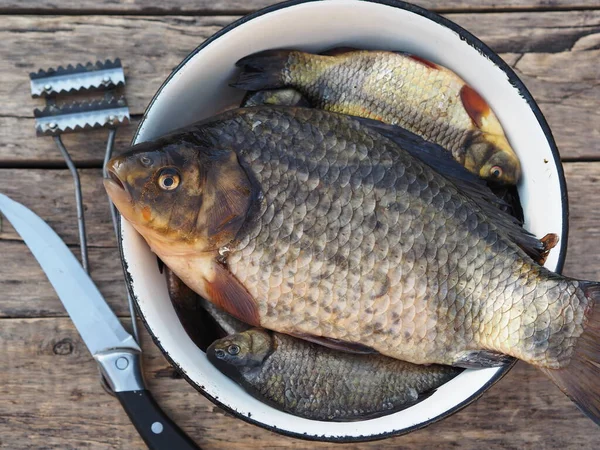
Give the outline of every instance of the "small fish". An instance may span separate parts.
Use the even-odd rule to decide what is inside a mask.
[[[243,69],[233,86],[248,90],[253,90],[292,87],[301,93],[315,107],[331,111],[379,120],[390,124],[399,125],[451,151],[455,159],[470,171],[485,179],[498,184],[513,185],[519,181],[521,170],[519,160],[509,143],[496,116],[486,101],[457,75],[448,69],[417,56],[404,53],[387,51],[371,51],[341,48],[319,55],[290,50],[270,50],[247,56],[236,63]]]
[[[548,246],[524,230],[514,218],[497,208],[497,199],[482,180],[463,169],[444,149],[400,128],[375,121],[315,109],[288,107],[256,107],[229,111],[152,141],[134,146],[130,152],[110,160],[105,187],[120,212],[145,239],[155,253],[194,291],[244,322],[351,352],[373,351],[416,364],[440,364],[461,367],[485,367],[503,364],[513,356],[541,369],[594,420],[600,421],[600,284],[561,276],[535,263]]]
[[[364,355],[343,353],[282,334],[259,329],[250,330],[217,340],[207,350],[207,357],[218,369],[238,383],[251,394],[260,400],[288,413],[315,420],[350,421],[377,417],[404,409],[429,396],[439,387],[461,373],[461,369],[440,365],[422,366],[416,365],[378,355]]]
[[[275,106],[275,105],[286,106],[311,107],[309,103],[296,89],[287,88],[285,89],[269,89],[252,92],[248,92],[244,98],[241,104],[242,107],[246,107],[270,105]]]

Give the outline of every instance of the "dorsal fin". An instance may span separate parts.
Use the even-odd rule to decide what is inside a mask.
[[[386,124],[371,119],[355,118],[362,124],[393,141],[403,149],[429,166],[453,182],[460,192],[473,200],[492,221],[498,227],[514,242],[526,252],[534,261],[542,261],[547,246],[522,227],[522,222],[500,209],[505,203],[492,192],[485,181],[468,171],[461,165],[453,159],[450,152],[438,145],[425,140],[419,136],[403,128],[393,125]]]

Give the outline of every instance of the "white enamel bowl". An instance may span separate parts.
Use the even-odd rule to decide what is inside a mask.
[[[241,100],[243,93],[228,86],[235,73],[235,62],[248,54],[276,47],[320,51],[337,46],[402,50],[416,54],[454,70],[486,98],[498,116],[522,163],[523,180],[519,188],[527,229],[539,237],[551,232],[559,234],[561,244],[551,251],[546,266],[553,270],[561,270],[566,250],[568,210],[564,177],[557,150],[546,121],[529,93],[510,68],[484,44],[455,24],[435,14],[401,2],[335,0],[331,1],[297,1],[276,5],[241,19],[227,27],[195,49],[174,71],[155,95],[134,138],[136,144],[211,115]],[[409,432],[447,416],[472,402],[510,369],[506,368],[467,370],[440,388],[429,398],[405,410],[375,419],[346,423],[324,422],[304,419],[281,412],[254,399],[213,367],[184,331],[170,302],[164,277],[159,272],[155,258],[141,237],[123,220],[121,245],[124,265],[127,269],[129,286],[141,316],[156,343],[190,383],[215,403],[244,420],[284,434],[302,438],[345,442],[375,439]]]

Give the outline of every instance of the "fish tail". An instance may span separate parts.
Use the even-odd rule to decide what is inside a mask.
[[[600,283],[586,282],[581,282],[585,296],[590,300],[584,324],[584,330],[578,339],[570,363],[566,367],[554,370],[545,368],[540,368],[581,410],[597,424],[600,425]]]
[[[286,86],[285,79],[286,67],[293,51],[289,50],[268,50],[244,57],[237,62],[235,66],[242,67],[242,71],[235,82],[230,84],[230,86],[251,91],[280,88]]]

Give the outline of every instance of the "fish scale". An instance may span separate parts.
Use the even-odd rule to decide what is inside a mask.
[[[417,366],[376,355],[346,355],[280,334],[270,334],[262,330],[252,329],[216,341],[207,350],[208,359],[258,398],[294,414],[311,419],[344,421],[376,417],[406,408],[417,401],[426,397],[440,385],[458,374],[460,369],[441,366]],[[238,354],[226,356],[227,349],[233,344],[237,345]],[[218,358],[219,352],[230,361]],[[269,348],[262,348],[268,343]]]
[[[512,217],[499,210],[492,192],[438,147],[396,127],[315,109],[280,107],[259,107],[229,111],[153,142],[141,144],[112,162],[106,188],[124,216],[145,238],[164,263],[195,291],[238,318],[263,327],[353,351],[364,351],[365,346],[397,359],[420,364],[434,363],[470,367],[498,366],[516,357],[540,368],[590,416],[600,421],[600,397],[597,391],[600,331],[600,284],[556,275],[534,261],[546,247],[522,230]],[[349,188],[350,221],[342,227],[340,199],[346,195]],[[377,244],[385,241],[386,260],[377,258]],[[308,185],[306,208],[295,206]],[[176,213],[178,228],[168,223]],[[310,137],[320,134],[324,137],[315,141]]]
[[[459,80],[447,76],[447,71],[431,69],[416,61],[404,65],[389,73],[389,58],[384,54],[375,54],[363,51],[358,58],[339,59],[335,64],[330,63],[331,59],[306,58],[291,66],[286,73],[285,82],[301,90],[317,107],[337,112],[383,120],[392,124],[400,123],[399,117],[404,117],[408,128],[428,139],[433,140],[452,151],[456,156],[466,136],[463,130],[471,128],[471,119],[461,105],[456,105],[452,98],[445,99],[447,107],[438,120],[432,121],[428,120],[434,107],[440,109],[440,95],[446,95],[450,87],[458,92],[462,86]],[[374,89],[380,91],[381,86],[391,83],[389,92],[392,96],[391,104],[398,106],[381,111],[377,103],[378,97],[373,95]],[[358,106],[342,96],[348,85],[355,86],[362,106]],[[319,87],[327,84],[324,80],[336,79],[328,95],[320,95]],[[314,71],[320,75],[313,79],[302,78],[298,79],[296,74]],[[433,94],[426,94],[424,86],[428,87],[427,91],[433,90]],[[415,114],[415,109],[421,112]]]
[[[505,135],[501,125],[491,108],[479,94],[451,70],[417,56],[404,53],[378,50],[371,51],[345,48],[332,50],[319,55],[292,50],[268,50],[244,57],[236,64],[243,68],[233,86],[252,91],[267,89],[288,88],[266,96],[271,102],[279,97],[288,105],[291,88],[304,96],[312,106],[330,111],[378,120],[394,125],[400,125],[450,151],[455,159],[471,172],[500,184],[516,185],[520,177],[520,163]]]
[[[283,158],[273,158],[272,145],[254,146],[239,152],[245,163],[251,167],[264,192],[264,201],[253,225],[247,228],[247,233],[253,236],[256,243],[252,252],[244,251],[251,239],[242,239],[239,245],[233,247],[228,259],[228,268],[247,288],[254,298],[266,300],[259,304],[263,326],[280,330],[322,334],[321,321],[313,314],[320,314],[323,298],[335,304],[342,295],[346,296],[344,313],[333,310],[325,322],[335,322],[337,331],[351,328],[350,322],[360,321],[357,316],[376,302],[369,292],[380,292],[389,271],[386,264],[378,263],[374,255],[374,242],[387,241],[390,227],[397,229],[399,223],[404,231],[412,230],[400,247],[388,242],[394,260],[403,262],[400,271],[410,275],[393,277],[400,283],[390,287],[390,291],[381,297],[391,306],[385,313],[396,310],[398,324],[417,321],[412,340],[391,343],[376,335],[385,317],[373,317],[373,327],[364,327],[369,333],[358,336],[343,334],[330,337],[371,345],[384,353],[416,362],[430,362],[441,357],[434,348],[424,358],[422,350],[405,350],[427,337],[430,330],[424,317],[432,312],[426,298],[432,291],[430,279],[435,279],[437,274],[445,275],[448,263],[463,280],[463,286],[457,290],[457,298],[484,291],[476,282],[482,278],[478,270],[491,259],[483,247],[489,244],[488,236],[498,239],[494,227],[460,205],[455,205],[455,199],[438,202],[438,206],[450,204],[450,213],[460,220],[453,234],[449,233],[448,223],[439,223],[440,234],[456,246],[442,270],[436,260],[437,248],[431,245],[437,211],[432,202],[444,182],[436,177],[413,160],[405,161],[401,172],[405,177],[399,181],[391,166],[398,161],[399,154],[384,145],[380,148],[361,147],[349,129],[347,135],[339,133],[332,140],[325,135],[324,145],[329,151],[330,164],[323,164],[324,152],[318,148],[299,158],[292,158],[283,145],[275,146]],[[291,245],[290,239],[279,233],[284,216],[272,216],[272,210],[285,211],[301,187],[292,174],[308,171],[310,177],[326,181],[329,167],[336,164],[334,150],[341,141],[345,159],[349,161],[339,173],[345,174],[353,193],[359,191],[362,195],[352,196],[351,240],[344,244],[336,242],[341,230],[336,214],[326,215],[331,209],[330,195],[336,198],[336,191],[329,184],[321,191],[314,209],[306,212],[305,220],[293,224],[294,233],[301,236],[299,259],[305,261],[305,267],[314,267],[307,289],[285,295],[287,307],[279,308],[281,284],[279,274],[287,263],[281,259]],[[385,214],[374,212],[375,196],[386,197],[396,198],[406,196],[411,197],[411,208],[404,215],[394,215],[384,235],[373,225],[380,219],[385,220]],[[385,176],[368,193],[362,187],[365,177],[360,165],[367,155],[371,165],[385,164]],[[336,271],[332,260],[351,253],[360,255],[349,261],[351,268],[358,269],[363,279],[350,281],[344,271]],[[291,119],[277,121],[269,136],[276,136],[295,129],[305,133],[305,123],[298,125]],[[298,317],[292,317],[289,302],[292,297],[302,297],[308,306]],[[503,245],[506,256],[520,256],[520,250],[514,245]],[[326,282],[317,279],[325,265],[331,279]],[[315,222],[323,226],[304,230],[302,224],[311,222]],[[338,248],[334,253],[325,250],[336,246],[327,242],[331,236]],[[476,242],[469,242],[470,233],[479,232]],[[505,281],[505,291],[511,292],[510,286],[516,279]],[[265,178],[259,168],[266,167],[267,160],[270,164]],[[284,169],[278,165],[278,159],[288,161]],[[260,117],[250,114],[247,119],[253,123]],[[385,141],[377,136],[369,136],[369,141]],[[307,282],[306,276],[298,274],[300,284]],[[396,307],[399,297],[403,298],[403,308]],[[266,123],[268,118],[262,117],[258,121]],[[395,336],[394,326],[388,333]],[[310,171],[312,157],[316,160]],[[283,183],[277,173],[288,181]],[[378,282],[381,289],[372,288]],[[481,262],[473,265],[476,258]],[[349,248],[341,253],[340,248]]]

